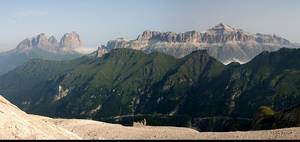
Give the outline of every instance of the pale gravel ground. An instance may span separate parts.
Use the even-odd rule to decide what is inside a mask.
[[[199,139],[213,139],[211,140],[218,139],[237,139],[244,140],[242,139],[255,140],[296,140],[300,140],[300,127],[295,127],[293,128],[278,129],[272,130],[253,131],[241,132],[209,132],[201,133],[200,132]]]
[[[300,127],[283,129],[271,130],[240,132],[199,132],[192,129],[187,128],[173,127],[153,127],[149,126],[139,127],[126,127],[119,125],[106,123],[87,120],[78,120],[74,119],[70,120],[60,119],[52,119],[51,121],[60,126],[73,132],[77,134],[84,139],[95,139],[99,138],[106,139],[208,139],[212,140],[217,139],[247,139],[251,140],[256,139],[293,139],[300,140]]]
[[[51,123],[49,123],[41,121],[40,117],[29,115],[25,113],[9,102],[5,100],[1,95],[0,98],[0,139],[80,139],[80,137],[73,133],[72,133],[67,130],[57,126]]]
[[[135,127],[127,127],[120,125],[94,121],[90,120],[68,119],[53,119],[46,117],[34,115],[28,115],[6,100],[0,95],[0,139],[295,139],[300,140],[300,127],[294,128],[281,129],[264,131],[233,132],[199,132],[190,128],[172,127],[153,127],[149,126]]]
[[[121,125],[115,124],[111,124],[102,122],[98,122],[89,120],[78,120],[74,119],[70,120],[62,119],[54,119],[50,120],[55,124],[60,126],[72,132],[77,134],[81,137],[85,139],[96,139],[100,138],[101,139],[198,139],[199,132],[195,130],[189,128],[171,127],[153,127],[149,126],[139,127],[126,127]]]

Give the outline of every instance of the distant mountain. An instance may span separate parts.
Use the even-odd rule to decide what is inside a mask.
[[[183,33],[149,31],[145,31],[134,40],[127,40],[123,38],[119,38],[115,40],[108,41],[106,46],[100,46],[101,52],[99,56],[116,48],[127,48],[139,50],[149,53],[156,51],[168,54],[173,56],[176,58],[181,58],[197,50],[207,50],[209,55],[219,60],[224,64],[228,64],[232,62],[238,62],[242,64],[248,62],[261,52],[266,51],[275,51],[283,47],[290,48],[296,48],[300,47],[299,44],[293,43],[281,37],[274,35],[269,35],[257,33],[258,34],[251,34],[240,29],[237,29],[223,23],[221,23],[203,32],[191,31]],[[0,75],[5,73],[33,58],[38,58],[52,60],[60,60],[73,59],[82,55],[83,54],[91,53],[91,49],[82,47],[80,37],[75,31],[64,35],[59,42],[54,36],[48,37],[43,33],[31,38],[28,38],[19,43],[15,49],[0,54]]]
[[[143,32],[136,40],[131,40],[129,41],[121,38],[114,40],[108,42],[105,49],[109,51],[116,48],[128,48],[141,50],[147,52],[159,51],[173,56],[177,58],[183,57],[189,54],[193,51],[201,49],[206,49],[210,55],[225,64],[229,64],[231,62],[235,62],[244,63],[248,62],[257,55],[263,51],[274,51],[279,49],[283,47],[289,47],[294,48],[299,46],[283,38],[279,37],[275,35],[257,34],[251,34],[244,31],[240,29],[236,29],[226,24],[221,23],[203,33],[195,31],[191,31],[183,33],[166,32],[148,31]]]
[[[204,50],[199,50],[179,59],[157,52],[147,54],[141,51],[129,49],[113,49],[109,53],[95,52],[93,54],[69,61],[59,61],[33,60],[0,77],[0,93],[15,104],[27,112],[55,117],[78,118],[86,118],[129,125],[135,120],[146,118],[149,125],[169,125],[191,127],[203,131],[216,131],[245,130],[249,129],[252,118],[261,106],[270,106],[276,111],[300,102],[300,88],[298,84],[300,80],[300,62],[298,58],[300,54],[300,49],[289,49],[283,48],[275,52],[264,51],[248,63],[243,65],[232,63],[226,66],[212,57]]]
[[[75,32],[71,32],[64,35],[60,41],[59,43],[56,38],[52,36],[48,38],[44,33],[40,34],[35,37],[25,39],[19,43],[17,47],[16,48],[6,52],[0,53],[0,75],[5,73],[9,71],[31,59],[36,58],[51,60],[66,60],[73,59],[79,57],[84,54],[83,50],[89,50],[87,49],[82,47],[79,35]]]

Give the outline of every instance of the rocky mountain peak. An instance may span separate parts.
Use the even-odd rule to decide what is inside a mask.
[[[252,35],[247,33],[240,29],[236,29],[231,26],[228,25],[223,23],[219,23],[219,24],[207,30],[202,36],[202,42],[207,43],[222,43],[233,42],[237,41],[240,42],[251,41],[255,41],[255,37]]]
[[[77,50],[81,48],[81,42],[79,34],[78,34],[75,32],[70,32],[70,33],[63,34],[65,35],[61,38],[60,43],[54,36],[50,36],[49,39],[45,33],[41,33],[31,38],[27,38],[21,42],[20,42],[16,48],[18,52],[29,51],[31,50],[29,49],[36,49],[36,48],[51,52],[56,52],[54,53],[61,52],[71,52],[75,51],[76,52],[81,53],[81,50]]]
[[[75,33],[77,32],[72,32],[70,33],[66,33],[62,38],[60,42],[60,48],[77,48],[81,47],[81,42],[79,34]]]
[[[32,45],[31,40],[32,39],[27,38],[25,39],[18,44],[16,48],[18,50],[30,49],[32,47],[31,43]]]
[[[49,36],[48,42],[53,43],[57,43],[57,39],[53,36],[51,36],[50,38]]]
[[[263,51],[274,51],[282,47],[296,47],[294,44],[283,38],[276,35],[260,34],[255,34],[249,33],[241,29],[233,27],[227,24],[220,23],[215,26],[209,29],[205,32],[193,31],[189,31],[181,33],[169,32],[163,32],[146,30],[141,34],[134,40],[112,40],[107,43],[106,48],[109,51],[116,48],[130,48],[140,50],[147,52],[157,51],[165,53],[173,56],[177,58],[181,58],[195,50],[203,49],[207,49],[210,55],[214,57],[219,60],[225,64],[227,64],[233,61],[241,63],[245,63],[249,61],[254,57]]]
[[[210,29],[211,30],[218,32],[232,32],[236,31],[236,29],[228,25],[223,23],[219,23],[219,24]]]
[[[58,43],[57,39],[53,36],[52,36],[48,38],[48,41],[49,47],[54,47],[55,49],[58,48]]]
[[[45,33],[41,33],[37,35],[36,38],[39,39],[45,39],[46,38],[47,40],[47,37]]]
[[[158,35],[159,33],[160,35],[160,32],[147,30],[145,31],[140,35],[138,36],[137,40],[149,40]]]
[[[38,35],[32,39],[32,45],[38,48],[41,48],[48,47],[48,39],[46,35],[44,34],[46,33],[42,33]]]

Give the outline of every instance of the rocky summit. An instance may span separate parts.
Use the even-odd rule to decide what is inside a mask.
[[[82,55],[90,52],[95,49],[90,48],[86,48],[82,47],[82,45],[79,34],[75,32],[67,33],[61,38],[60,42],[53,36],[48,37],[46,34],[42,33],[38,35],[31,38],[27,38],[20,42],[15,49],[10,50],[6,52],[0,53],[0,75],[5,73],[11,70],[33,58],[37,58],[51,60],[67,60],[76,58],[82,56]]]
[[[79,34],[76,33],[76,32],[72,32],[70,33],[66,33],[62,38],[60,42],[60,48],[78,48],[82,46],[81,43],[80,37]]]
[[[70,49],[74,49],[74,50],[81,47],[81,44],[80,37],[76,32],[72,32],[70,33],[66,33],[62,38],[59,43],[58,43],[57,39],[53,36],[49,37],[49,38],[43,33],[31,38],[27,38],[20,42],[16,48],[17,51],[20,52],[29,51],[30,49],[34,49],[36,48],[44,50],[51,52],[58,52],[62,49],[66,49],[64,48]]]
[[[190,31],[183,33],[168,32],[148,31],[150,30],[145,31],[141,34],[134,40],[127,40],[120,38],[116,40],[112,40],[107,43],[106,49],[109,50],[116,48],[129,48],[141,50],[148,52],[159,51],[173,56],[179,58],[183,57],[189,54],[193,51],[201,49],[202,50],[208,50],[209,54],[225,64],[228,64],[232,62],[246,63],[263,51],[275,51],[283,47],[296,47],[298,46],[287,40],[276,35],[269,35],[257,33],[258,34],[251,34],[240,29],[233,28],[233,27],[223,23],[220,23],[204,32]]]

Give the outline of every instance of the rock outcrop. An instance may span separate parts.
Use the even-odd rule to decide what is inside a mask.
[[[107,49],[105,47],[102,46],[98,47],[98,48],[96,52],[96,56],[98,57],[101,57],[107,53],[108,53]]]
[[[80,48],[81,46],[81,42],[79,34],[75,33],[77,32],[72,32],[70,33],[66,33],[62,38],[60,42],[60,48]]]

